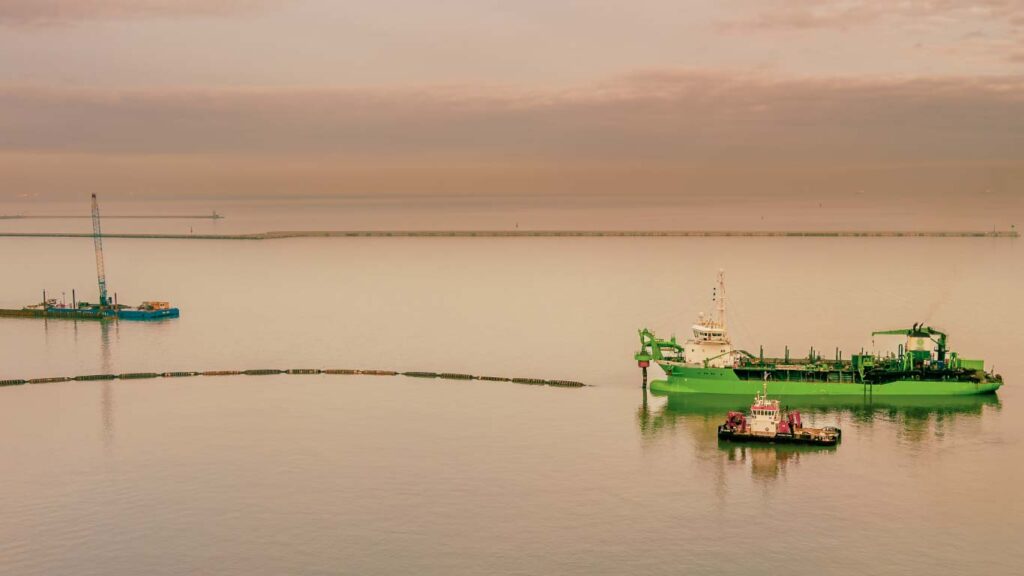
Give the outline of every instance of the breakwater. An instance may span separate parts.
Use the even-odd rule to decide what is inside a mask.
[[[194,215],[183,214],[175,215],[104,215],[103,219],[210,219],[217,220],[225,217],[214,212],[210,214]],[[29,215],[15,214],[13,215],[0,215],[0,220],[50,219],[91,219],[92,215]]]
[[[758,238],[787,237],[816,238],[1019,238],[1019,233],[1014,229],[1010,230],[975,231],[758,231],[672,230],[361,230],[339,231],[275,231],[255,233],[225,234],[161,234],[139,233],[103,233],[102,238],[147,239],[232,240],[269,240],[295,238],[389,238],[393,237],[432,238],[465,238],[580,237],[737,237]],[[90,233],[36,232],[0,232],[0,237],[45,238],[94,238]]]
[[[424,379],[442,379],[449,380],[506,382],[518,384],[573,388],[584,387],[588,385],[577,381],[516,377],[481,376],[461,373],[420,371],[399,371],[364,369],[331,369],[309,368],[277,369],[262,369],[195,371],[139,372],[114,374],[97,374],[27,379],[10,379],[0,380],[0,387],[9,386],[79,381],[136,380],[142,379],[196,377],[288,375],[338,375],[400,376]]]

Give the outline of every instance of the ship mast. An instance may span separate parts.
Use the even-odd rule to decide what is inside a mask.
[[[724,280],[724,270],[720,269],[718,273],[717,280],[718,284],[716,298],[717,303],[718,323],[723,332],[726,330],[726,302]]]
[[[99,209],[96,194],[92,194],[91,198],[92,206],[92,215],[93,233],[95,252],[98,284],[99,288],[99,304],[101,309],[107,307],[108,302],[102,244]]]

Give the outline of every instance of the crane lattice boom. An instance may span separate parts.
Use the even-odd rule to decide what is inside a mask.
[[[102,238],[100,222],[100,216],[96,194],[92,194],[92,221],[98,283],[99,289],[99,303],[101,307],[108,307],[108,302],[102,244]]]

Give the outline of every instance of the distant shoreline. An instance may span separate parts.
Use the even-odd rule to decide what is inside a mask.
[[[212,219],[210,220],[225,219],[222,215],[212,212],[211,214],[199,215],[104,215],[102,219]],[[52,219],[91,219],[92,215],[26,215],[16,214],[14,215],[0,215],[0,220]]]
[[[321,231],[274,231],[258,233],[223,234],[163,234],[141,233],[103,233],[102,238],[149,239],[230,240],[268,240],[294,238],[386,238],[390,237],[435,238],[504,238],[537,237],[557,238],[564,237],[748,237],[755,238],[778,237],[829,238],[1018,238],[1019,234],[1015,229],[1006,231],[739,231],[659,230],[652,231],[564,230],[467,230],[463,231],[399,230]],[[93,233],[30,232],[0,232],[0,237],[43,238],[93,238]]]

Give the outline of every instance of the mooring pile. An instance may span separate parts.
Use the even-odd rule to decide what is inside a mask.
[[[513,377],[480,376],[468,374],[443,372],[415,371],[402,372],[382,370],[340,369],[260,369],[238,370],[186,371],[124,373],[118,374],[97,374],[63,377],[0,380],[0,386],[53,383],[73,381],[82,381],[125,380],[206,376],[236,376],[241,375],[254,376],[287,374],[292,375],[360,375],[383,376],[402,376],[418,378],[460,380],[474,380],[517,383],[521,384],[576,388],[587,386],[576,381]]]

